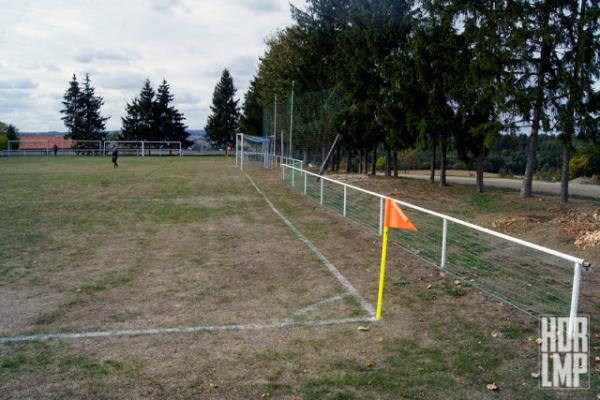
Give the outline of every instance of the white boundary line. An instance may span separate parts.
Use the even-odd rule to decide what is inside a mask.
[[[323,326],[345,324],[361,322],[370,322],[374,321],[374,317],[359,317],[343,319],[299,321],[283,321],[265,324],[245,324],[223,325],[205,325],[185,327],[159,328],[124,330],[99,331],[72,333],[60,333],[4,337],[0,338],[0,343],[4,343],[34,341],[43,341],[55,339],[66,339],[99,338],[125,336],[134,336],[164,334],[183,333],[206,332],[236,331],[251,330],[259,330],[274,329],[295,326]]]
[[[290,315],[293,317],[305,314],[316,310],[322,306],[338,301],[352,294],[348,293],[342,293],[344,294],[337,295],[323,300],[312,304],[308,306],[294,312]]]
[[[355,297],[370,317],[375,317],[375,312],[373,306],[362,297],[354,287],[339,271],[317,248],[312,242],[308,239],[275,207],[265,194],[261,191],[255,183],[245,171],[243,171],[246,176],[254,187],[267,203],[269,206],[282,220],[303,243],[317,256],[336,279],[346,290],[349,294]]]

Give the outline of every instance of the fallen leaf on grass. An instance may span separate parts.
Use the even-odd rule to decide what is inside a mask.
[[[378,338],[378,342],[382,343],[383,341],[384,343],[384,338],[381,336]]]
[[[455,280],[454,283],[454,285],[458,285],[457,286],[461,284],[461,281],[459,280]]]
[[[431,289],[432,288],[432,284],[429,284],[427,287],[427,289]]]
[[[270,395],[268,394],[270,393],[264,393],[261,395],[261,399],[268,399]]]
[[[540,377],[540,373],[534,373],[536,372],[532,373],[531,372],[531,377],[533,378],[537,378],[536,379]]]
[[[498,390],[498,386],[497,386],[494,381],[493,383],[488,384],[486,385],[486,389],[492,391],[496,391]]]
[[[219,387],[219,385],[217,384],[209,383],[210,388],[214,389],[218,389]]]
[[[499,333],[497,332],[492,332],[491,335],[493,338],[497,338],[499,335]]]
[[[368,360],[366,363],[367,368],[368,367],[372,367],[376,365],[376,361],[372,360]]]
[[[357,330],[360,331],[369,331],[370,328],[366,326],[358,326]]]
[[[543,339],[541,338],[537,338],[536,341],[537,344],[540,345],[543,343]]]
[[[447,274],[444,272],[440,272],[440,274],[439,274],[441,278],[446,278]]]

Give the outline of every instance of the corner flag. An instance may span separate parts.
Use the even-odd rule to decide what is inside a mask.
[[[412,223],[397,204],[393,200],[389,199],[385,199],[385,206],[384,227],[395,228],[412,231],[416,231],[416,227]]]
[[[380,276],[378,299],[376,318],[378,321],[381,317],[383,292],[385,272],[387,249],[387,241],[389,228],[395,228],[405,230],[414,231],[418,230],[416,228],[400,208],[392,199],[386,198],[385,201],[384,227],[382,245],[382,250]]]

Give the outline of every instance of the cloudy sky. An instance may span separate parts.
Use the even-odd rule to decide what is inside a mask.
[[[73,73],[79,77],[88,72],[98,93],[105,98],[104,114],[111,117],[107,124],[108,129],[119,129],[125,104],[138,94],[145,79],[149,78],[155,86],[164,78],[170,83],[177,107],[186,115],[190,129],[204,128],[213,90],[223,68],[230,68],[241,99],[257,67],[258,57],[264,53],[266,36],[291,23],[288,0],[0,0],[0,121],[12,123],[23,132],[57,130],[64,130],[59,111],[63,94]],[[305,0],[291,0],[294,5],[304,7]]]

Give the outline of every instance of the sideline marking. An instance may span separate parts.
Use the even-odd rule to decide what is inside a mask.
[[[346,290],[350,294],[356,298],[370,317],[375,317],[375,312],[373,306],[364,299],[353,286],[339,271],[317,248],[314,244],[299,231],[273,204],[265,194],[260,189],[246,172],[242,171],[257,191],[263,198],[269,206],[283,221],[292,231],[323,263],[331,273]]]
[[[0,343],[20,342],[31,341],[42,341],[56,339],[66,339],[97,338],[123,336],[134,336],[177,333],[209,332],[224,331],[263,330],[281,328],[292,326],[323,326],[354,323],[359,322],[374,322],[374,317],[360,317],[356,318],[325,320],[297,321],[284,321],[267,324],[220,325],[205,325],[185,327],[159,328],[124,330],[98,331],[73,333],[60,333],[23,336],[4,337],[0,338]]]

